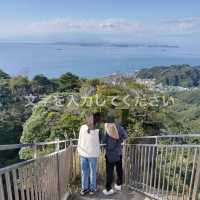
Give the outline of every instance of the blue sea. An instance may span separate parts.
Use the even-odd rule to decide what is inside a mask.
[[[200,54],[198,55],[194,49],[186,48],[151,47],[116,47],[94,46],[65,45],[61,44],[42,44],[37,43],[33,44],[29,43],[0,43],[0,69],[12,75],[18,75],[20,74],[25,75],[31,78],[37,74],[43,74],[52,77],[57,77],[62,74],[67,72],[71,72],[84,77],[99,77],[112,74],[117,72],[122,73],[131,73],[142,68],[163,65],[181,64],[200,65]]]

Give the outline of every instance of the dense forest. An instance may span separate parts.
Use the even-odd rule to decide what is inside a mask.
[[[147,135],[158,135],[162,132],[169,133],[187,133],[200,130],[200,116],[199,91],[187,92],[162,93],[151,91],[144,85],[138,84],[133,76],[115,75],[97,79],[89,79],[81,78],[71,73],[67,73],[62,75],[58,78],[51,79],[42,75],[37,75],[31,80],[23,76],[11,76],[0,70],[0,144],[27,143],[46,141],[53,140],[59,137],[60,139],[69,138],[77,138],[80,125],[84,122],[84,114],[97,112],[101,113],[102,118],[112,111],[118,120],[125,126],[130,136]],[[1,167],[19,158],[18,152],[1,152],[0,159]],[[30,149],[22,149],[20,152],[20,158],[26,159],[31,157],[32,153]],[[73,96],[74,104],[68,106]]]
[[[28,78],[23,76],[16,76],[12,77],[4,72],[0,70],[0,144],[11,144],[20,143],[20,139],[23,132],[23,126],[26,121],[31,115],[33,106],[38,102],[45,96],[55,92],[63,92],[68,91],[70,92],[79,90],[82,81],[76,76],[70,73],[63,74],[59,79],[49,79],[42,75],[36,75],[32,80],[28,80]],[[10,151],[12,152],[0,152],[0,167],[6,163],[13,162],[16,157],[16,152]]]

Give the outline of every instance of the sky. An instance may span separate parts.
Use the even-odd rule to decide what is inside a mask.
[[[46,42],[69,41],[116,42],[129,43],[127,42],[138,43],[143,43],[179,45],[182,44],[190,46],[200,46],[200,0],[72,0],[8,0],[4,1],[2,0],[0,4],[0,42]]]

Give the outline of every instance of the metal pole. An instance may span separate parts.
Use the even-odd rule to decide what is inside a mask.
[[[55,142],[56,141],[55,151],[58,152],[60,151],[60,145],[59,138],[56,138]]]
[[[70,139],[70,147],[74,146],[73,145],[73,142],[71,137]]]
[[[75,167],[76,162],[73,162],[74,156],[73,151],[74,151],[73,147],[73,143],[72,138],[70,138],[70,142],[69,146],[70,150],[70,171],[72,172],[71,175],[70,180],[73,181],[76,173],[76,165]],[[76,157],[75,158],[76,160]]]
[[[35,142],[33,145],[33,158],[36,159],[37,157],[37,144]]]
[[[126,160],[128,155],[127,154],[127,149],[128,147],[126,145],[126,141],[124,141],[123,144],[122,161],[123,168],[124,174],[123,176],[124,180],[126,186],[127,184],[127,160]]]
[[[60,144],[58,137],[55,141],[56,141],[55,152],[56,150],[56,155],[57,169],[57,187],[58,195],[58,199],[61,200],[61,193],[60,188],[61,190],[60,185],[60,167],[59,158]]]
[[[156,138],[156,146],[158,143],[158,136],[156,136],[155,140]]]
[[[192,200],[198,200],[199,198],[199,194],[200,180],[200,153],[198,150],[198,154],[196,155],[198,155],[196,171],[194,183],[193,193]]]

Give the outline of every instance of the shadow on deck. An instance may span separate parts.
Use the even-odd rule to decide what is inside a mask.
[[[84,196],[80,196],[78,192],[72,195],[71,200],[144,200],[145,198],[145,196],[130,189],[126,188],[122,189],[124,190],[120,192],[114,192],[116,193],[110,196],[105,196],[102,192],[103,188],[104,187],[100,186],[97,193],[94,195],[89,195],[89,194]]]

